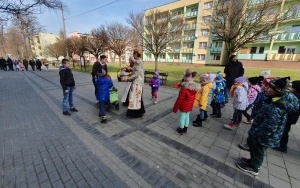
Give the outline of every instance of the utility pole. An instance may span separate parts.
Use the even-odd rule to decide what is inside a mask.
[[[60,0],[61,4],[62,19],[63,24],[63,28],[65,40],[66,52],[67,57],[65,58],[69,59],[69,54],[68,50],[67,37],[65,25],[64,13],[62,1]]]

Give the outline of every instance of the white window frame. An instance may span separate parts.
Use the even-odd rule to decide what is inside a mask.
[[[198,54],[198,61],[205,61],[206,57],[206,55],[204,54]]]
[[[199,48],[202,49],[206,49],[208,45],[208,43],[206,42],[199,42]]]
[[[209,30],[207,29],[202,29],[201,32],[201,36],[208,36],[209,34]]]
[[[204,3],[204,10],[212,9],[213,3],[211,0],[210,2],[208,2]]]

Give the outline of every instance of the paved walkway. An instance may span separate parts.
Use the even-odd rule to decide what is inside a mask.
[[[75,105],[80,111],[69,117],[63,117],[61,107],[62,93],[57,70],[52,70],[48,72],[0,72],[0,137],[1,187],[85,187],[196,187],[221,187],[268,187],[293,188],[300,187],[300,126],[293,126],[289,144],[289,150],[286,155],[269,149],[258,179],[236,169],[235,164],[240,156],[248,157],[249,153],[239,149],[236,145],[246,139],[248,130],[250,126],[245,124],[233,131],[223,129],[222,125],[228,121],[232,112],[232,105],[228,105],[223,109],[223,119],[208,119],[202,128],[189,127],[187,135],[180,136],[174,131],[178,126],[179,114],[173,114],[171,110],[178,94],[178,90],[161,87],[159,94],[160,102],[156,105],[152,104],[150,97],[150,88],[145,85],[144,98],[147,113],[142,119],[126,119],[126,108],[122,106],[119,111],[113,109],[108,115],[108,124],[103,125],[99,123],[98,111],[90,75],[81,73],[74,73],[77,87],[74,95]],[[124,83],[114,82],[116,86],[122,94]],[[196,108],[190,116],[195,117],[197,113]]]

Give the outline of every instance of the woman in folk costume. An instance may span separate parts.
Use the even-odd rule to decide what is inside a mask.
[[[128,78],[128,81],[133,83],[132,84],[129,93],[129,101],[127,113],[126,115],[127,117],[136,118],[142,117],[145,112],[145,110],[143,102],[142,97],[144,82],[144,70],[143,66],[142,55],[140,51],[136,50],[134,50],[133,55],[134,56],[129,58],[134,64],[133,68],[132,69],[132,76]]]

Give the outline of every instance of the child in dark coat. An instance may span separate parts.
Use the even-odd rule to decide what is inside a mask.
[[[154,104],[157,104],[158,102],[158,91],[160,86],[160,82],[159,73],[160,72],[156,71],[150,81],[149,84],[151,88],[151,93],[153,101],[154,99]]]
[[[258,175],[258,171],[262,165],[265,154],[268,147],[276,147],[280,142],[281,137],[285,126],[288,114],[295,113],[299,108],[299,102],[297,98],[293,94],[286,92],[289,88],[289,80],[285,78],[277,78],[269,82],[269,86],[267,89],[266,94],[268,98],[266,99],[265,104],[259,111],[259,112],[255,118],[251,127],[248,133],[248,137],[247,142],[249,147],[250,153],[250,159],[245,158],[241,158],[241,162],[237,164],[237,167],[243,171],[250,173],[254,175]]]
[[[105,123],[107,122],[106,115],[106,104],[108,103],[109,99],[109,90],[113,85],[113,84],[110,78],[106,73],[106,71],[102,69],[102,70],[97,72],[98,78],[96,81],[96,85],[97,89],[96,97],[99,102],[99,106],[100,110],[99,115],[101,118],[101,123]]]

